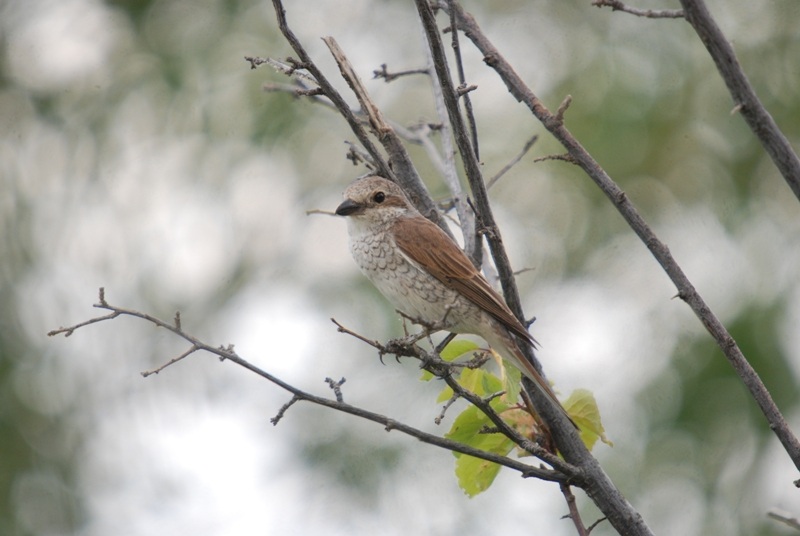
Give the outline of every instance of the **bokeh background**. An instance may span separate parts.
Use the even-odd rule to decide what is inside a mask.
[[[372,349],[335,331],[331,317],[374,339],[403,333],[398,317],[358,273],[347,252],[344,221],[305,211],[335,208],[344,185],[363,171],[346,161],[344,141],[354,139],[342,120],[323,106],[260,90],[263,83],[286,81],[266,67],[251,72],[244,55],[292,56],[278,33],[270,2],[252,0],[4,0],[0,13],[0,534],[18,535],[138,536],[142,535],[365,534],[476,535],[524,530],[532,534],[573,534],[557,488],[503,471],[489,492],[470,500],[457,488],[452,455],[350,417],[300,403],[274,428],[269,422],[289,396],[237,366],[198,354],[146,380],[139,374],[185,351],[187,345],[146,323],[124,318],[82,329],[70,337],[47,338],[47,331],[101,314],[92,306],[102,285],[110,302],[170,319],[180,309],[184,328],[207,342],[235,345],[241,356],[301,388],[325,395],[324,377],[345,378],[346,401],[444,434],[456,412],[436,427],[438,384],[420,382],[415,362],[379,362]],[[800,515],[797,473],[723,357],[650,255],[588,179],[566,163],[533,159],[562,151],[463,41],[481,138],[481,157],[488,177],[501,168],[534,133],[542,136],[529,155],[490,191],[514,267],[528,269],[518,279],[546,369],[564,396],[579,386],[594,391],[613,447],[595,448],[606,470],[659,535],[791,534],[765,515],[773,507]],[[643,212],[757,369],[795,430],[800,430],[800,205],[742,121],[699,40],[682,20],[645,20],[578,2],[543,1],[464,4],[550,108],[573,95],[566,123]],[[412,2],[297,0],[287,7],[290,24],[331,79],[338,73],[319,37],[335,36],[388,116],[406,126],[434,120],[429,84],[422,76],[387,83],[367,80],[383,62],[393,71],[424,65],[423,43]],[[800,2],[713,0],[709,4],[761,97],[795,147],[800,144]],[[437,199],[448,193],[421,148],[411,149]],[[599,516],[589,501],[578,494],[587,523]],[[677,8],[677,2],[641,1],[640,7]],[[603,523],[594,534],[613,532]]]

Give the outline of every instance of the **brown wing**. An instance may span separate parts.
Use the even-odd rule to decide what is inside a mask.
[[[437,226],[422,216],[416,216],[398,219],[393,226],[393,235],[397,245],[403,253],[441,282],[459,292],[495,318],[513,333],[533,343],[534,339],[517,319],[499,295],[472,264],[464,252]]]

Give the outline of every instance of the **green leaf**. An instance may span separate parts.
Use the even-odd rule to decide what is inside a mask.
[[[563,404],[565,409],[580,430],[581,439],[590,451],[598,439],[610,446],[614,445],[605,435],[598,406],[592,392],[585,389],[576,389]]]
[[[466,495],[473,497],[489,488],[502,467],[495,463],[482,459],[467,455],[460,455],[456,462],[456,474],[459,485]],[[509,440],[500,434],[490,434],[493,436],[499,436],[495,438],[496,447],[489,449],[484,449],[498,454],[505,455],[509,453],[513,445]]]
[[[463,355],[477,350],[480,348],[475,342],[468,340],[463,340],[455,339],[446,345],[440,354],[441,358],[446,361],[451,362]]]
[[[457,417],[446,437],[478,449],[506,456],[514,447],[513,442],[503,435],[496,433],[481,433],[485,428],[493,426],[489,418],[474,406],[470,406]],[[500,466],[494,463],[459,453],[454,453],[457,458],[456,465],[456,474],[460,487],[471,498],[489,487],[499,472]],[[490,404],[498,412],[504,411],[508,406],[504,400],[496,398]],[[498,378],[493,379],[499,383]]]
[[[482,369],[465,369],[461,373],[459,383],[465,388],[482,397],[499,392],[503,390],[503,385],[499,378],[492,374]]]
[[[482,428],[494,426],[486,415],[474,406],[470,405],[456,418],[450,430],[444,437],[481,449],[480,443],[490,436],[489,434],[480,434]],[[500,413],[506,410],[508,406],[501,398],[496,398],[489,403],[494,408],[496,412]]]

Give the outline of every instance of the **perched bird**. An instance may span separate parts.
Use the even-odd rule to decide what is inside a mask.
[[[497,352],[533,381],[557,406],[563,410],[549,385],[520,350],[520,344],[534,345],[535,341],[499,295],[473,265],[463,251],[446,233],[416,210],[398,185],[377,175],[354,180],[344,191],[344,200],[336,210],[336,214],[347,217],[350,252],[361,270],[394,307],[410,318],[453,332],[479,335]]]

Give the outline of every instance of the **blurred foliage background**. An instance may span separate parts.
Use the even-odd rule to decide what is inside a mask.
[[[343,121],[324,108],[286,95],[261,92],[263,82],[285,82],[265,67],[251,72],[244,55],[283,57],[292,54],[277,32],[270,3],[250,0],[4,0],[0,6],[0,533],[9,535],[292,534],[487,534],[524,528],[530,533],[573,534],[556,487],[503,473],[490,491],[470,501],[456,488],[452,456],[347,417],[313,407],[295,406],[275,429],[268,421],[289,397],[244,371],[199,354],[147,380],[138,374],[186,350],[177,340],[147,325],[125,319],[81,329],[69,338],[47,339],[48,330],[96,316],[97,288],[105,286],[109,302],[169,318],[180,309],[184,328],[210,343],[234,343],[240,355],[302,388],[325,393],[324,378],[346,376],[345,399],[437,433],[437,385],[422,384],[414,362],[380,364],[369,348],[335,332],[330,316],[375,339],[401,334],[399,318],[365,281],[349,259],[343,222],[304,211],[335,208],[344,185],[361,172],[344,158],[349,133]],[[658,534],[790,534],[764,514],[772,507],[800,515],[795,470],[725,360],[642,245],[587,178],[565,162],[533,160],[561,150],[462,41],[480,131],[482,160],[488,177],[513,157],[532,133],[542,136],[529,155],[492,189],[493,201],[514,266],[531,269],[518,277],[546,369],[563,395],[580,386],[595,392],[614,448],[596,448],[603,466]],[[740,118],[701,43],[682,20],[644,20],[578,2],[465,2],[489,36],[551,109],[572,94],[567,125],[627,193],[670,247],[698,289],[735,337],[795,429],[799,429],[800,327],[800,206]],[[320,37],[334,35],[365,80],[384,62],[394,71],[424,65],[423,40],[411,2],[298,0],[287,5],[290,24],[331,79],[338,78]],[[800,4],[794,0],[713,2],[709,6],[735,48],[756,90],[795,147],[800,146]],[[391,83],[370,80],[367,87],[389,116],[405,126],[435,120],[428,81],[414,76]],[[419,147],[411,148],[435,196],[447,193]],[[590,501],[579,497],[587,522],[598,516]],[[639,7],[676,8],[678,3],[642,1]],[[594,534],[612,532],[602,523]]]

